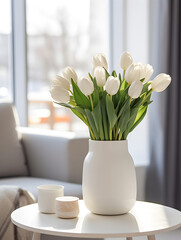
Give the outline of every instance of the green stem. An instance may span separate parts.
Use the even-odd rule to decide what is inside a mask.
[[[88,126],[91,137],[92,135],[92,140],[96,140],[96,138],[94,134],[88,121],[86,117],[84,116],[83,116],[87,123],[85,124]]]
[[[110,127],[109,134],[110,140],[112,140],[112,129]]]
[[[69,92],[73,95],[73,93],[69,88]]]
[[[89,127],[90,134],[92,136],[92,140],[96,140],[96,139],[91,128],[90,127],[91,126],[87,126]]]
[[[112,140],[112,129],[110,128],[109,132],[110,140]],[[112,95],[110,95],[111,101],[112,99]]]
[[[120,119],[119,119],[116,130],[115,135],[116,137],[118,134],[120,123]]]
[[[123,70],[123,82],[125,79],[125,74],[126,70]]]
[[[122,136],[122,134],[123,133],[119,132],[118,140],[121,140]]]
[[[92,96],[90,94],[90,100],[92,109],[93,111],[93,103]]]
[[[129,104],[130,106],[132,99],[132,97],[130,97]]]
[[[113,133],[113,139],[116,139],[116,131],[115,126],[112,131]]]
[[[146,101],[148,96],[149,97],[153,91],[153,89],[150,89],[148,92],[148,93],[141,103],[142,106]]]

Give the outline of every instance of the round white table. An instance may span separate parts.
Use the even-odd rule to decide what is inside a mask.
[[[153,203],[137,201],[133,209],[128,214],[113,216],[103,216],[90,213],[85,206],[83,201],[79,200],[80,214],[76,219],[63,219],[59,218],[54,214],[44,214],[39,212],[37,204],[34,204],[19,208],[12,213],[11,217],[12,221],[16,226],[34,232],[33,236],[33,240],[37,240],[40,239],[40,234],[45,234],[59,236],[72,237],[95,238],[125,238],[129,240],[136,236],[147,236],[148,240],[155,240],[155,234],[173,230],[181,227],[181,212],[172,208]]]

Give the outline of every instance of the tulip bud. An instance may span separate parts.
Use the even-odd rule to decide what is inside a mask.
[[[121,68],[125,70],[133,63],[133,60],[131,54],[128,52],[123,52],[121,56],[120,63]]]
[[[120,80],[119,79],[112,76],[109,76],[106,82],[105,87],[106,92],[111,95],[114,95],[118,92],[120,84]]]
[[[52,84],[53,88],[55,86],[60,86],[65,89],[68,90],[70,89],[70,85],[69,81],[61,76],[57,75],[56,74],[56,78],[52,80]]]
[[[168,87],[171,82],[171,78],[170,75],[162,73],[158,75],[153,79],[153,81],[151,83],[151,87],[154,91],[158,92],[162,92],[163,91]]]
[[[140,79],[141,79],[145,78],[143,82],[144,83],[148,81],[149,81],[150,77],[152,76],[153,72],[154,71],[152,66],[148,64],[143,65],[142,63],[140,66]]]
[[[102,67],[99,66],[95,68],[94,72],[94,76],[96,79],[97,84],[99,87],[103,87],[105,84],[106,80],[106,76],[105,69]]]
[[[106,58],[103,54],[100,53],[96,55],[93,57],[93,72],[94,70],[97,66],[104,67],[107,71],[108,67],[108,64]]]
[[[130,65],[126,71],[125,75],[125,79],[128,83],[129,84],[130,84],[135,81],[140,80],[140,66],[138,64],[134,64],[134,63]]]
[[[54,86],[50,91],[51,97],[53,98],[55,102],[61,103],[65,103],[69,102],[70,98],[68,91],[60,86]]]
[[[78,86],[84,95],[89,96],[87,95],[91,95],[94,90],[94,86],[92,81],[87,77],[81,77],[83,78],[79,79],[78,84]]]
[[[74,69],[68,66],[69,67],[64,68],[62,72],[65,79],[66,78],[71,84],[71,80],[72,78],[74,82],[77,83],[77,75]]]
[[[128,95],[132,98],[134,99],[139,97],[142,91],[143,87],[143,83],[141,81],[137,80],[138,81],[134,81],[130,86],[128,90]]]

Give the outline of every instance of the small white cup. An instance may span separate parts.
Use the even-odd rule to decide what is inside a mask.
[[[54,213],[56,212],[55,208],[56,202],[56,198],[64,196],[64,186],[58,185],[41,185],[39,186],[38,187],[38,203],[39,211],[43,213]]]

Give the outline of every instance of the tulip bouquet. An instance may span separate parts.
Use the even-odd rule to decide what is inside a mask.
[[[108,71],[108,66],[106,58],[103,54],[98,54],[93,57],[93,73],[78,79],[76,72],[70,67],[66,67],[63,71],[63,76],[57,75],[55,79],[52,82],[50,93],[55,103],[68,108],[87,125],[92,140],[125,140],[130,132],[141,122],[146,114],[148,106],[152,101],[150,99],[153,91],[160,92],[166,89],[171,82],[171,78],[169,75],[162,73],[157,76],[151,81],[149,81],[153,73],[153,68],[150,64],[134,63],[132,57],[129,52],[124,52],[121,56],[120,65],[123,70],[122,73],[117,74],[114,70],[111,75]]]

